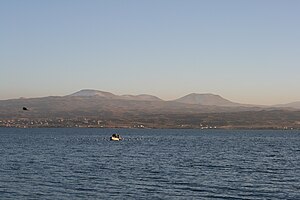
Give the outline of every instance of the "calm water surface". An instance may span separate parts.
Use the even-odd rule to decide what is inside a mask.
[[[300,199],[300,131],[232,131],[216,130],[212,131],[186,130],[102,129],[8,129],[2,128],[0,132],[0,199]],[[114,131],[122,135],[125,139],[119,142],[109,141],[109,137]]]

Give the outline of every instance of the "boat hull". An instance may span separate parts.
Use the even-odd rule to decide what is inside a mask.
[[[110,140],[113,141],[118,141],[122,139],[115,137],[114,137],[110,137]]]

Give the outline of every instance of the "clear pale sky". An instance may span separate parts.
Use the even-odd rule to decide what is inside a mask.
[[[6,99],[24,97],[36,97],[54,95],[66,95],[85,88],[107,91],[117,94],[152,94],[166,100],[174,99],[190,93],[214,93],[236,102],[259,104],[273,104],[300,101],[300,0],[294,0],[98,0],[25,0],[0,0],[0,99]]]

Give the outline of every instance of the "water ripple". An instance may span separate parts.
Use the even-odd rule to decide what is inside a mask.
[[[125,139],[119,142],[109,141],[109,136],[117,130],[113,129],[1,129],[0,154],[0,199],[250,199],[300,199],[300,156],[299,151],[300,133],[296,131],[204,131],[195,130],[130,130],[122,129],[118,130]]]

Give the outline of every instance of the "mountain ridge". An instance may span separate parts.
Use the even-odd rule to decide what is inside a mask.
[[[54,96],[35,98],[4,100],[0,100],[0,117],[7,117],[22,116],[27,113],[27,115],[33,117],[64,116],[70,117],[83,116],[118,116],[135,115],[138,113],[142,115],[146,113],[157,114],[170,113],[201,113],[224,112],[235,112],[253,110],[261,110],[261,108],[239,107],[230,107],[214,105],[190,104],[173,101],[165,101],[154,96],[145,94],[141,95],[116,95],[112,93],[95,90],[88,90],[84,89],[66,96]],[[28,108],[29,112],[24,112],[19,109],[24,107]]]
[[[174,101],[183,103],[192,104],[210,105],[225,106],[242,106],[242,104],[236,103],[231,101],[224,98],[219,95],[214,94],[210,93],[206,93],[200,94],[196,93],[193,93],[189,94],[180,98],[174,100]]]
[[[118,96],[112,93],[98,90],[90,89],[83,89],[81,90],[76,92],[66,96],[87,96],[85,97],[91,96],[95,96],[106,97],[113,98]]]
[[[185,101],[185,103],[176,101],[165,101],[154,96],[145,94],[141,95],[117,95],[107,92],[91,90],[83,90],[66,96],[52,96],[36,98],[26,98],[7,100],[0,100],[0,126],[11,127],[73,127],[80,126],[87,127],[94,123],[94,127],[134,127],[138,124],[143,124],[148,127],[165,128],[203,128],[203,126],[228,128],[237,127],[251,128],[255,127],[266,128],[300,127],[300,110],[290,109],[292,108],[243,106],[243,104],[236,104],[217,95],[211,94],[201,94],[193,93],[185,96],[178,101]],[[235,106],[227,106],[233,103]],[[88,118],[89,122],[85,123]]]
[[[203,94],[195,93],[191,93],[184,96],[174,100],[170,100],[169,102],[171,101],[188,104],[195,104],[211,106],[228,106],[232,107],[237,106],[250,106],[250,105],[242,104],[233,102],[218,95],[210,93],[201,93]],[[137,100],[135,101],[165,101],[154,95],[145,94],[133,95],[129,94],[125,95],[116,95],[112,93],[98,90],[88,89],[83,89],[79,91],[69,95],[67,96],[88,97],[95,96],[107,98],[112,99]]]
[[[112,93],[98,90],[88,89],[83,89],[79,91],[66,96],[77,97],[90,97],[94,96],[107,98],[112,99],[120,99],[127,100],[144,101],[163,101],[163,100],[155,96],[146,94],[132,95],[116,95]]]
[[[219,95],[210,93],[191,93],[179,98],[172,100],[167,101],[153,95],[145,94],[133,95],[129,94],[123,95],[117,95],[110,92],[103,91],[92,89],[83,89],[68,95],[62,96],[47,96],[50,97],[78,97],[87,98],[94,97],[106,99],[124,100],[131,101],[146,101],[153,102],[151,101],[164,102],[174,102],[193,105],[211,106],[228,107],[250,107],[271,108],[269,107],[277,108],[296,109],[300,109],[300,101],[296,101],[291,103],[272,105],[268,106],[264,105],[244,104],[239,103],[228,100]],[[48,98],[46,97],[25,98],[23,97],[18,100],[29,100],[41,98]],[[8,99],[6,100],[0,100],[0,102],[16,100],[17,99]]]

